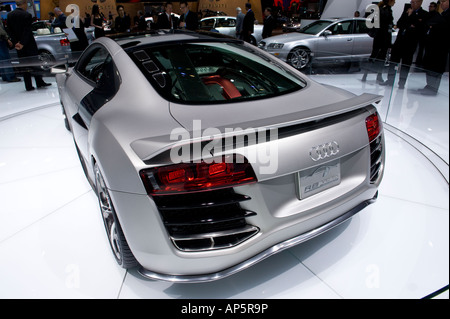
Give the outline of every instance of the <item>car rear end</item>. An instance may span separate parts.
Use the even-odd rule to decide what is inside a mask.
[[[384,140],[380,119],[374,106],[369,105],[345,113],[298,124],[258,131],[262,136],[256,136],[255,143],[243,142],[254,137],[234,136],[243,143],[234,143],[227,151],[217,152],[207,160],[160,166],[142,170],[140,174],[150,199],[156,207],[169,240],[167,250],[173,252],[175,257],[174,268],[165,264],[163,272],[177,274],[176,270],[181,263],[185,272],[191,276],[174,276],[180,281],[193,281],[225,276],[271,255],[275,251],[287,248],[311,238],[337,225],[358,212],[376,199],[378,186],[382,178],[384,166]],[[144,275],[154,278],[167,278],[154,271],[141,271]],[[203,274],[198,276],[200,268]],[[225,137],[222,145],[226,145]]]
[[[38,45],[38,50],[41,56],[45,56],[44,62],[50,63],[53,62],[65,62],[71,59],[71,53],[70,42],[66,34],[61,32],[62,33],[57,33],[45,35],[39,35],[35,36],[37,47]]]
[[[155,114],[147,114],[142,106],[132,119],[118,121],[102,111],[99,118],[108,132],[116,130],[124,135],[126,121],[140,127],[126,132],[134,135],[114,137],[123,141],[136,170],[135,189],[143,188],[143,193],[119,187],[121,183],[110,183],[111,195],[129,246],[141,266],[140,273],[149,278],[178,282],[199,282],[220,279],[244,269],[278,252],[316,236],[343,222],[374,201],[383,175],[385,154],[383,128],[375,106],[381,97],[368,94],[357,96],[307,80],[299,73],[259,50],[253,55],[254,48],[247,46],[243,55],[233,55],[241,49],[234,43],[182,42],[180,38],[176,45],[139,47],[128,51],[129,56],[160,95],[169,100],[170,115],[181,125],[178,129],[150,136],[151,125],[138,125],[151,122]],[[267,77],[257,81],[258,74],[269,77],[271,73],[279,84],[275,92]],[[124,85],[129,86],[126,71],[119,65]],[[125,101],[127,96],[121,90],[115,98]],[[215,64],[219,58],[224,60],[224,65]],[[213,95],[219,86],[221,95]],[[254,95],[247,95],[246,90],[253,90]],[[231,65],[241,70],[235,73]],[[192,92],[180,91],[189,88]]]

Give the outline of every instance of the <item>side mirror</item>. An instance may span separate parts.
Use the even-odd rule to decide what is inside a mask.
[[[66,64],[58,64],[60,65],[56,65],[51,68],[51,74],[62,74],[67,72],[68,70],[68,65]]]
[[[326,37],[327,37],[331,35],[332,35],[332,32],[330,30],[326,30],[321,34]]]

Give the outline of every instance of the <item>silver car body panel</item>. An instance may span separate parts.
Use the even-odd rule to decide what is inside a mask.
[[[195,283],[208,282],[222,279],[249,268],[267,258],[280,252],[293,247],[309,240],[345,222],[373,202],[376,198],[362,203],[335,219],[319,227],[313,229],[305,233],[277,244],[263,251],[251,258],[224,270],[214,273],[195,275],[169,275],[162,273],[157,273],[141,267],[138,272],[145,277],[150,279],[180,283]]]
[[[321,85],[286,65],[293,72],[304,79],[306,86],[299,91],[262,100],[212,105],[187,105],[170,102],[159,95],[121,46],[138,41],[147,45],[191,40],[195,41],[197,35],[176,34],[170,35],[117,41],[106,38],[97,39],[91,46],[98,45],[105,47],[113,59],[121,80],[120,87],[116,94],[94,113],[88,124],[80,120],[80,102],[95,87],[73,69],[56,77],[63,107],[70,124],[76,144],[84,160],[88,177],[92,180],[94,161],[100,167],[129,246],[142,268],[141,273],[147,277],[178,282],[194,282],[218,279],[250,266],[276,252],[325,231],[349,217],[374,198],[382,178],[384,165],[384,147],[380,148],[378,175],[372,179],[369,165],[372,153],[365,122],[367,117],[376,113],[374,105],[382,97],[369,94],[357,96],[342,90]],[[245,210],[256,213],[245,219],[259,231],[238,244],[222,249],[215,249],[215,236],[221,235],[213,232],[205,236],[211,239],[211,248],[194,251],[177,246],[177,238],[169,235],[156,198],[148,195],[140,176],[140,171],[170,163],[167,155],[174,143],[196,143],[191,139],[184,141],[171,139],[171,132],[181,128],[191,133],[194,129],[193,120],[200,120],[203,128],[213,127],[222,130],[232,127],[234,135],[246,134],[248,128],[261,128],[276,129],[279,135],[277,139],[250,145],[236,144],[232,150],[217,150],[214,156],[224,154],[246,154],[250,150],[257,151],[268,145],[277,145],[277,170],[262,174],[268,163],[258,159],[251,164],[258,178],[258,183],[233,187],[233,193],[247,197],[240,205]],[[312,196],[302,196],[302,176],[323,170],[334,170],[339,167],[339,185],[332,187],[326,187]],[[317,161],[311,158],[311,148],[333,141],[339,142],[339,153]],[[378,145],[384,146],[384,137],[382,133],[377,140]],[[211,136],[202,136],[199,141],[211,139]],[[212,138],[223,138],[222,133]]]

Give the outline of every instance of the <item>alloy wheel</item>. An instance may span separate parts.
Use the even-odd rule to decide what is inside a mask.
[[[301,69],[305,68],[310,62],[310,51],[304,48],[298,48],[293,50],[290,54],[290,56],[289,61],[291,65],[300,70]]]
[[[116,220],[114,214],[114,210],[111,199],[103,178],[99,169],[96,164],[95,168],[96,188],[102,216],[103,220],[106,230],[109,242],[112,249],[113,253],[119,264],[122,264],[122,253],[120,244],[118,231],[116,225]]]

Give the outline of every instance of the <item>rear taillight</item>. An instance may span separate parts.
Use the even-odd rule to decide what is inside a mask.
[[[70,46],[70,40],[69,42],[68,38],[62,38],[64,39],[60,39],[60,45],[63,46]]]
[[[378,113],[375,113],[366,118],[366,123],[367,133],[369,138],[369,142],[371,142],[380,134],[382,127],[382,123],[379,117]]]
[[[202,161],[198,163],[183,163],[142,170],[140,174],[149,195],[159,195],[176,194],[208,190],[236,186],[256,182],[257,180],[253,169],[244,156],[235,154],[215,158],[211,161],[206,162]]]

